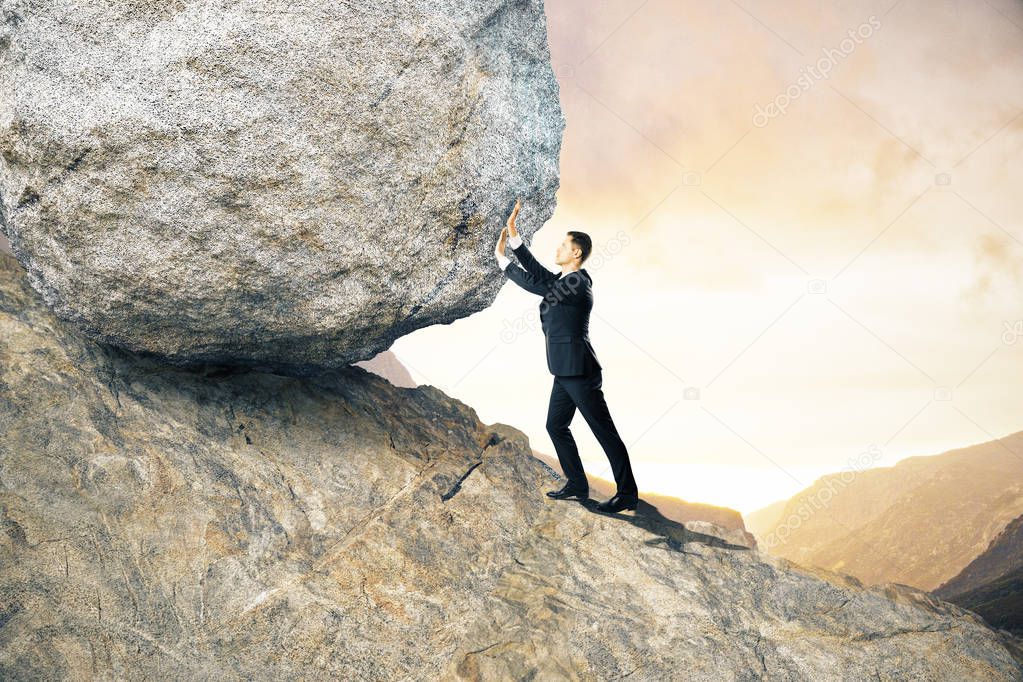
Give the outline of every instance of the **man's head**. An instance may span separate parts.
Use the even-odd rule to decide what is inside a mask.
[[[556,253],[555,262],[559,265],[573,264],[576,261],[581,268],[582,263],[588,258],[592,250],[592,242],[590,237],[586,233],[578,231],[569,231],[563,241],[559,246]]]

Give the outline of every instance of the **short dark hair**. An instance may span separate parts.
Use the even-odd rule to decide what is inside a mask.
[[[577,231],[568,231],[568,235],[571,237],[572,241],[581,251],[580,263],[585,262],[591,253],[592,251],[592,241],[589,235],[583,232]]]

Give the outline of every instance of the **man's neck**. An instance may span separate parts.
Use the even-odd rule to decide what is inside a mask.
[[[565,276],[570,273],[578,271],[580,268],[575,267],[566,265],[562,268],[561,276]]]

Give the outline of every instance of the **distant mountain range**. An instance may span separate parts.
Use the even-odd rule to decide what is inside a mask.
[[[980,614],[991,625],[1008,630],[1019,636],[1023,636],[1023,515],[1013,520],[991,543],[988,548],[957,575],[934,591],[937,596]]]
[[[1023,513],[1023,431],[999,439],[931,456],[910,457],[890,467],[830,474],[782,504],[777,503],[746,516],[747,525],[756,536],[761,550],[793,561],[852,575],[869,584],[898,582],[931,591],[952,578],[988,548],[992,541],[1015,519]]]

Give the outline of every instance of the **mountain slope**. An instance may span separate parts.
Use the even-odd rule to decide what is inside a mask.
[[[215,679],[605,679],[630,676],[634,679],[1021,679],[1023,668],[1010,654],[1012,643],[969,612],[907,587],[864,588],[853,580],[767,557],[665,519],[646,503],[633,515],[601,515],[577,503],[549,500],[541,492],[555,482],[522,433],[501,424],[483,425],[471,408],[429,386],[404,390],[357,366],[305,379],[211,367],[194,374],[82,339],[49,313],[11,258],[0,255],[0,556],[0,678]]]
[[[954,450],[936,456],[907,458],[893,466],[825,476],[789,500],[777,523],[757,536],[762,549],[805,565],[813,565],[853,575],[867,583],[898,582],[929,590],[954,576],[983,551],[1011,520],[1023,513],[1023,431],[992,441]]]
[[[1013,520],[991,543],[987,550],[975,559],[955,577],[936,589],[934,593],[943,599],[950,601],[981,614],[991,625],[1009,630],[1018,635],[1023,635],[1023,515]]]
[[[1009,523],[982,554],[975,559],[956,576],[935,590],[936,594],[950,596],[961,594],[975,589],[1007,574],[1023,566],[1023,515]]]
[[[1023,566],[1017,566],[1010,571],[972,590],[947,598],[950,601],[981,615],[988,623],[994,627],[1006,630],[1018,637],[1023,637]]]
[[[380,353],[368,360],[351,364],[362,367],[386,379],[395,386],[407,388],[415,388],[418,384],[412,377],[408,370],[392,351],[388,350]]]

